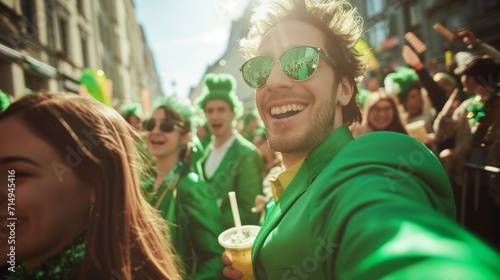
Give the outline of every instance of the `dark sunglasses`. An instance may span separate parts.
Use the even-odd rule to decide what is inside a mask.
[[[163,120],[160,124],[160,129],[164,132],[171,132],[174,130],[174,126],[177,125],[182,127],[183,125],[183,123],[170,120]],[[156,123],[152,118],[144,123],[144,127],[147,131],[151,131],[156,127]]]
[[[278,60],[282,69],[286,76],[295,81],[305,81],[312,77],[318,67],[319,61],[319,54],[322,54],[333,67],[337,66],[335,61],[320,47],[298,46],[289,49],[283,52]],[[251,87],[257,89],[264,87],[266,84],[273,66],[274,60],[268,56],[257,56],[245,62],[240,68],[244,81]]]

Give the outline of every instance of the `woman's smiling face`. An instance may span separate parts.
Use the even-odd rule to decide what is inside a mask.
[[[73,163],[66,162],[73,156],[78,155],[77,151],[72,152],[69,146],[65,149],[68,153],[64,155],[59,154],[57,150],[14,116],[0,121],[0,131],[4,132],[0,141],[0,174],[1,182],[7,183],[9,172],[15,172],[15,179],[11,181],[15,186],[11,193],[5,186],[0,189],[0,220],[2,224],[1,231],[3,235],[0,244],[1,252],[10,252],[11,246],[15,247],[16,262],[21,262],[28,267],[35,267],[58,252],[84,232],[89,216],[89,211],[91,203],[91,188],[75,175],[74,169],[79,167]],[[15,235],[12,235],[11,228],[7,224],[15,224]],[[0,260],[5,264],[6,253],[1,255]],[[13,222],[7,218],[16,218]]]

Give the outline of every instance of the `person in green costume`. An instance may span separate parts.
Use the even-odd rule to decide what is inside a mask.
[[[194,126],[191,118],[195,116],[195,108],[186,101],[171,96],[161,100],[160,104],[154,111],[151,117],[144,125],[147,131],[147,141],[150,154],[155,157],[155,166],[153,175],[145,184],[145,195],[150,204],[160,211],[165,220],[169,223],[173,244],[179,257],[183,263],[188,279],[221,279],[223,264],[219,258],[223,250],[217,241],[218,235],[223,231],[220,210],[214,200],[208,198],[208,184],[190,169],[190,161],[191,149],[188,145],[192,137],[191,127]]]
[[[235,191],[242,225],[257,225],[259,221],[259,215],[251,211],[256,196],[262,194],[262,179],[263,161],[257,148],[234,129],[235,121],[241,116],[242,104],[235,93],[236,87],[236,80],[231,74],[214,74],[210,73],[204,77],[204,88],[202,94],[197,101],[198,106],[203,110],[206,116],[208,126],[212,134],[212,141],[208,146],[203,156],[198,162],[198,174],[202,175],[211,186],[211,197],[219,203],[222,214],[222,224],[225,229],[235,226],[227,192]]]
[[[244,80],[256,90],[256,104],[266,128],[269,143],[274,150],[281,152],[286,170],[273,181],[274,198],[268,206],[267,216],[253,245],[252,256],[255,279],[498,279],[500,275],[500,255],[455,223],[455,208],[451,188],[445,172],[432,152],[421,143],[404,134],[391,132],[375,132],[353,139],[347,126],[362,119],[354,96],[357,92],[355,79],[363,74],[364,66],[363,59],[353,49],[362,34],[362,19],[348,1],[292,1],[273,0],[260,3],[251,20],[249,35],[239,43],[249,59],[241,68]],[[230,266],[229,258],[224,254],[223,259],[228,266],[224,269],[224,275],[235,280],[242,274]],[[308,61],[309,69],[305,78],[299,76],[292,66]]]

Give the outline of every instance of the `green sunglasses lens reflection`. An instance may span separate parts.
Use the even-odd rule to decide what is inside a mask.
[[[297,81],[303,81],[309,79],[314,73],[317,68],[319,61],[319,53],[314,47],[295,47],[284,52],[279,59],[282,70],[290,79]],[[243,77],[247,84],[256,89],[263,87],[266,83],[271,71],[273,63],[272,59],[266,56],[258,56],[248,61],[243,65],[242,72]]]
[[[244,65],[243,70],[243,76],[245,80],[251,87],[255,88],[259,88],[265,85],[270,74],[272,67],[272,60],[268,57],[263,56],[259,56],[254,58],[250,60]]]
[[[294,48],[287,51],[282,55],[280,60],[281,66],[286,75],[290,78],[294,80],[301,81],[305,80],[311,77],[314,73],[317,67],[318,63],[318,54],[316,50],[310,47],[297,47],[299,48]]]

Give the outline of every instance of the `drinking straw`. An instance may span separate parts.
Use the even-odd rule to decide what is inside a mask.
[[[243,235],[241,226],[241,222],[238,209],[235,193],[236,192],[232,191],[228,193],[230,201],[233,217],[236,229],[237,229],[237,234],[238,240],[240,243],[243,242]]]

